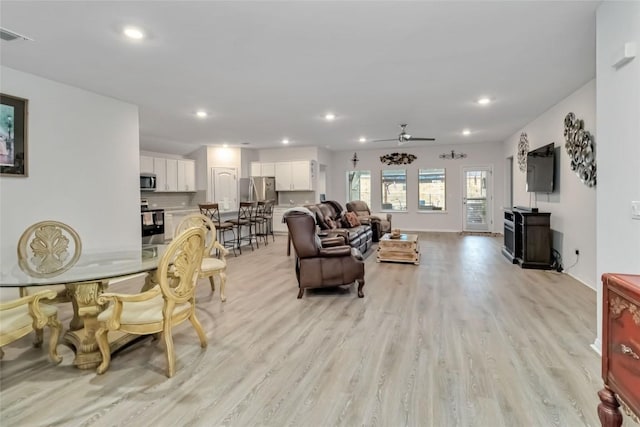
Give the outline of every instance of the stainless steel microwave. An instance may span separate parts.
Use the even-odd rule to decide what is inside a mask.
[[[156,191],[157,179],[155,174],[151,173],[140,173],[140,191]]]

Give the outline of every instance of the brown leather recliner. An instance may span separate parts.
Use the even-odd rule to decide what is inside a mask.
[[[393,216],[389,213],[372,213],[369,208],[367,203],[361,200],[357,200],[346,203],[347,211],[356,213],[361,223],[371,225],[374,232],[373,241],[376,242],[386,233],[390,233],[392,228],[391,221]]]
[[[316,233],[316,224],[314,216],[304,212],[291,210],[285,213],[284,218],[287,224],[296,254],[296,274],[299,285],[298,298],[302,298],[305,288],[311,288],[332,287],[351,284],[357,281],[358,285],[358,294],[360,298],[365,297],[362,290],[365,284],[364,275],[364,261],[359,250],[344,244],[344,240],[340,237],[329,238],[321,241]]]

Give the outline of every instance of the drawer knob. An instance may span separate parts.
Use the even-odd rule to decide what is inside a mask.
[[[640,356],[639,356],[629,347],[623,344],[621,344],[621,348],[622,354],[627,355],[633,358],[633,359],[640,360]]]

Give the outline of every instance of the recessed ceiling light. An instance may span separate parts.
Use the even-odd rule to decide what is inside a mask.
[[[289,139],[285,138],[282,140],[282,144],[289,144]]]
[[[486,105],[490,103],[491,103],[491,98],[487,97],[482,97],[477,100],[478,105],[479,104],[482,105]]]
[[[208,113],[206,111],[202,110],[198,110],[196,113],[196,116],[200,118],[204,118],[208,117]]]
[[[128,37],[135,40],[139,40],[144,38],[145,37],[145,33],[140,29],[136,27],[130,26],[123,28],[123,34]]]
[[[463,135],[467,136],[471,134],[471,131],[468,129],[464,129],[462,132]]]
[[[364,137],[360,137],[359,140],[360,143],[364,143],[368,140]]]
[[[228,148],[229,145],[227,143],[223,143],[223,147],[226,148]]]
[[[332,121],[336,118],[335,114],[331,113],[327,113],[326,115],[325,113],[325,119],[328,121]]]

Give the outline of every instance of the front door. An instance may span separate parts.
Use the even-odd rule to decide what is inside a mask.
[[[492,203],[491,184],[492,171],[490,167],[465,167],[463,170],[463,231],[472,231],[487,232],[491,231],[492,218],[491,207]]]

